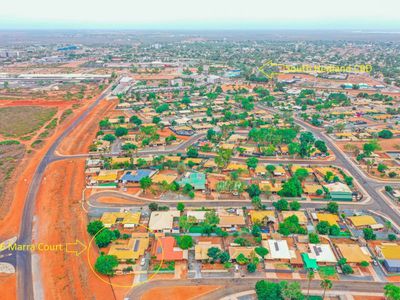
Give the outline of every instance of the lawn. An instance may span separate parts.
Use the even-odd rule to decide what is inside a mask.
[[[334,266],[321,266],[320,268],[319,266],[319,271],[322,277],[327,277],[334,276],[336,274],[336,270]]]
[[[32,106],[20,106],[18,107],[8,107],[0,108],[0,134],[7,136],[12,136],[17,137],[31,133],[36,131],[40,128],[54,116],[57,111],[57,108],[48,108]]]
[[[11,141],[5,141],[0,143],[0,158],[1,156],[0,163],[0,209],[1,213],[10,206],[10,202],[9,204],[10,197],[5,197],[4,193],[7,187],[7,183],[12,177],[15,169],[24,155],[25,149],[23,145],[17,144]]]

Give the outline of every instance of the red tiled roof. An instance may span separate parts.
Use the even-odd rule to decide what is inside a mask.
[[[171,261],[176,260],[182,260],[183,258],[183,250],[179,249],[173,249],[178,246],[176,246],[176,241],[174,237],[162,237],[158,239],[157,238],[157,242],[155,246],[152,250],[152,255],[155,256],[157,260]]]

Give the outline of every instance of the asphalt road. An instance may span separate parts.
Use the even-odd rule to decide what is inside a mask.
[[[208,300],[217,299],[236,293],[246,291],[253,289],[257,281],[267,278],[264,277],[254,278],[243,277],[245,278],[219,278],[216,280],[212,278],[193,279],[187,280],[182,279],[176,280],[154,280],[138,286],[131,290],[126,297],[132,300],[140,300],[145,292],[153,288],[177,286],[215,285],[222,286],[222,288],[213,292],[207,294],[202,297],[196,299]],[[369,291],[379,292],[383,292],[383,288],[386,283],[380,282],[352,281],[334,281],[332,291],[371,292]],[[312,280],[310,287],[313,290],[321,290],[320,285],[321,280]],[[306,289],[308,284],[307,280],[284,280],[289,281],[293,281],[300,282],[303,289]],[[269,279],[267,280],[276,282],[281,281],[281,279]]]
[[[33,175],[32,181],[28,191],[23,212],[18,241],[19,244],[30,244],[32,241],[33,216],[36,198],[46,167],[51,163],[59,160],[86,156],[88,155],[60,156],[55,155],[55,151],[64,138],[89,114],[100,101],[106,97],[109,88],[104,93],[97,98],[95,102],[88,107],[84,113],[71,123],[68,127],[55,141],[48,150]],[[369,178],[353,164],[349,158],[335,146],[327,136],[318,130],[296,118],[296,122],[308,130],[314,133],[315,136],[326,141],[328,146],[336,156],[336,160],[322,163],[336,165],[345,169],[362,185],[365,190],[371,197],[373,201],[363,207],[363,209],[370,209],[379,211],[390,217],[394,221],[400,225],[400,217],[397,213],[376,190],[386,185],[373,179]],[[17,279],[18,295],[19,299],[28,300],[34,299],[33,293],[32,270],[32,261],[30,252],[17,252]],[[157,154],[166,154],[179,152],[185,149],[202,138],[205,134],[199,134],[186,141],[174,149],[148,151],[140,152],[140,155]],[[315,164],[321,164],[321,162],[315,161],[261,159],[259,161],[275,163],[283,162]],[[376,283],[358,283],[351,284],[352,288],[359,287],[366,291],[371,290],[371,285],[379,285]],[[232,204],[225,201],[221,202],[213,201],[214,205],[238,205],[236,201]],[[245,158],[234,158],[239,161],[247,159]],[[247,205],[248,201],[240,204],[239,206]],[[346,285],[343,285],[343,290],[350,288]],[[165,281],[161,281],[163,286]],[[143,288],[148,286],[146,283]],[[347,204],[351,207],[351,203]]]
[[[57,160],[54,154],[55,151],[64,138],[91,112],[100,101],[104,99],[111,88],[110,85],[79,117],[70,124],[67,128],[54,142],[43,157],[33,175],[31,184],[30,184],[23,211],[20,229],[17,244],[32,244],[32,234],[34,209],[38,191],[46,168],[53,161]],[[33,288],[32,267],[31,251],[17,251],[17,280],[18,298],[22,300],[34,300]]]

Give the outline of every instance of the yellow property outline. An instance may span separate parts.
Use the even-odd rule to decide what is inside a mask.
[[[107,281],[100,276],[96,271],[91,263],[90,258],[90,250],[93,245],[93,242],[95,238],[99,233],[105,229],[107,228],[105,227],[104,227],[97,232],[91,239],[88,245],[87,250],[87,259],[89,266],[91,270],[95,275],[95,276],[103,282],[112,286],[112,287],[129,288],[135,287],[145,283],[149,281],[156,275],[159,273],[164,261],[164,252],[162,244],[160,238],[156,236],[154,231],[150,230],[147,226],[140,224],[137,225],[140,226],[155,235],[156,241],[160,243],[161,251],[161,256],[162,254],[160,265],[159,263],[159,268],[149,277],[145,281],[136,283],[132,283],[131,285],[124,285],[112,283],[111,280]],[[106,276],[108,275],[103,275]],[[111,277],[113,276],[108,276]]]
[[[276,72],[272,72],[270,73],[265,71],[264,68],[268,66],[274,67],[278,66],[282,66],[287,69],[285,73],[296,73],[300,72],[308,74],[312,72],[323,73],[335,73],[339,71],[337,70],[343,69],[342,73],[356,72],[357,73],[369,73],[372,71],[372,67],[369,63],[364,65],[360,64],[344,66],[336,66],[330,65],[326,66],[314,65],[316,66],[306,65],[300,65],[300,67],[294,67],[287,64],[282,64],[274,63],[273,63],[271,59],[258,68],[259,73],[260,72],[269,79],[273,79],[275,77],[280,73]]]

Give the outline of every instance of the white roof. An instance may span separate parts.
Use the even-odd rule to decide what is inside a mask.
[[[205,219],[205,215],[207,211],[188,211],[187,214],[188,219],[190,217],[195,217],[197,221],[204,221]]]
[[[153,211],[151,214],[149,224],[149,229],[152,230],[168,230],[173,228],[173,219],[174,217],[178,217],[180,216],[180,212],[176,210],[177,211]]]
[[[329,244],[309,244],[309,245],[311,252],[309,255],[310,258],[316,259],[317,262],[328,262],[333,263],[337,262],[337,260]]]
[[[275,240],[271,239],[267,241],[268,243],[269,254],[268,254],[267,258],[272,259],[291,259],[291,254],[286,240]]]

